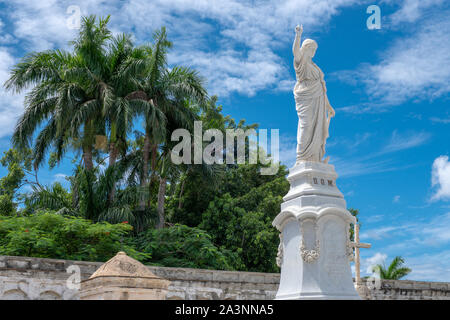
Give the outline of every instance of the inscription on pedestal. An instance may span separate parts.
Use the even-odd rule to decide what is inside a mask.
[[[342,271],[349,266],[347,266],[348,263],[343,255],[334,254],[330,256],[330,261],[329,261],[325,264],[324,268],[328,275],[328,279],[336,286],[340,283],[345,273]]]
[[[320,184],[325,186],[326,185],[330,187],[332,187],[334,186],[334,182],[335,181],[322,178],[314,177],[312,179],[313,184],[319,185],[319,178],[320,180]]]

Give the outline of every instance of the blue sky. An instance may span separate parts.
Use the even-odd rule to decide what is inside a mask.
[[[137,43],[151,41],[152,30],[164,25],[174,46],[169,56],[169,63],[193,66],[207,79],[209,94],[217,94],[226,114],[258,124],[265,129],[279,129],[281,140],[281,160],[291,167],[295,158],[297,119],[292,91],[295,80],[291,51],[295,25],[304,24],[304,37],[316,39],[319,46],[314,60],[325,73],[329,99],[337,113],[332,122],[327,147],[327,152],[340,177],[336,183],[345,196],[349,207],[360,209],[361,241],[372,243],[372,249],[362,249],[362,274],[372,264],[401,255],[413,271],[407,278],[417,280],[450,281],[450,111],[448,107],[450,86],[450,6],[443,0],[368,1],[338,0],[243,1],[179,0],[144,1],[91,0],[85,1],[51,1],[0,0],[0,82],[4,82],[12,65],[27,51],[66,47],[77,31],[67,28],[68,6],[79,5],[82,14],[112,15],[110,26],[114,32],[133,32]],[[9,138],[17,118],[23,109],[23,96],[9,94],[0,88],[0,153],[10,147]],[[40,181],[46,183],[62,180],[71,168],[69,160],[52,170],[40,170]],[[369,30],[366,25],[368,6],[374,4],[381,8],[381,30]],[[0,169],[0,176],[6,172]]]

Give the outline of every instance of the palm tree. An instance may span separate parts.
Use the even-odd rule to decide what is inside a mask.
[[[103,83],[98,81],[98,74],[103,71],[105,46],[106,40],[110,38],[110,33],[106,26],[109,18],[101,19],[95,24],[95,16],[84,18],[78,38],[73,42],[74,52],[70,53],[59,50],[51,50],[27,55],[12,69],[10,77],[5,84],[6,89],[21,92],[31,86],[35,86],[27,95],[25,101],[25,112],[19,119],[12,137],[14,145],[20,149],[29,145],[32,141],[34,132],[43,125],[42,129],[34,141],[33,155],[35,168],[39,167],[49,149],[53,146],[59,161],[69,146],[82,149],[84,165],[86,169],[93,170],[93,147],[96,134],[102,131],[101,116],[101,104],[98,98],[99,94],[105,98],[109,96],[109,92]]]
[[[76,79],[66,72],[68,65],[73,66],[78,63],[77,58],[71,54],[55,50],[38,53],[32,53],[23,58],[21,62],[14,67],[8,80],[5,84],[6,89],[21,92],[30,86],[36,85],[25,97],[25,111],[19,119],[12,137],[13,142],[16,147],[22,150],[30,145],[35,130],[44,123],[43,128],[36,138],[33,149],[34,167],[38,168],[47,151],[52,145],[59,148],[58,156],[62,156],[62,149],[68,137],[68,125],[71,119],[67,116],[87,102],[88,100],[76,83]]]
[[[33,144],[34,168],[39,167],[50,149],[54,149],[58,162],[68,149],[81,150],[84,168],[77,168],[73,201],[88,217],[105,219],[109,208],[117,218],[124,216],[124,211],[118,212],[116,193],[124,194],[135,187],[118,190],[116,183],[126,175],[133,178],[127,170],[138,171],[140,188],[149,190],[158,177],[160,181],[159,204],[163,203],[166,183],[173,175],[168,175],[168,153],[161,150],[167,149],[172,131],[178,128],[185,128],[192,131],[194,119],[198,119],[198,110],[192,103],[204,104],[207,96],[202,79],[197,72],[189,68],[176,66],[169,69],[167,62],[167,51],[173,44],[168,40],[165,28],[155,32],[153,45],[134,46],[130,36],[123,34],[113,37],[107,26],[109,18],[84,17],[78,37],[72,42],[73,53],[57,50],[52,50],[28,55],[14,67],[6,84],[7,89],[21,92],[34,85],[26,97],[24,114],[20,117],[13,136],[13,142],[19,149]],[[142,148],[127,156],[127,137],[137,116],[144,118],[144,130]],[[94,165],[94,158],[101,151],[94,148],[96,136],[107,136],[108,169],[101,174]],[[144,214],[150,205],[150,192],[134,192],[140,195],[139,207]],[[105,187],[108,191],[106,208],[96,193],[104,196]],[[130,215],[134,209],[131,203],[125,215]],[[33,134],[42,127],[35,140]],[[161,152],[163,160],[157,162]],[[136,156],[140,156],[142,160],[136,162]],[[43,196],[51,192],[41,192]]]
[[[23,59],[12,71],[10,79],[6,83],[6,88],[20,92],[30,86],[35,85],[25,100],[25,112],[20,118],[13,136],[13,142],[18,147],[27,147],[31,142],[34,132],[44,123],[44,127],[40,132],[34,142],[34,165],[38,168],[51,146],[55,149],[59,161],[68,147],[82,150],[85,168],[92,171],[94,167],[93,160],[95,139],[97,135],[107,135],[106,132],[109,128],[109,167],[115,164],[119,151],[126,151],[126,137],[131,128],[132,120],[142,102],[128,95],[139,87],[136,76],[129,73],[126,67],[132,60],[145,57],[146,48],[134,48],[130,36],[122,34],[112,38],[107,27],[109,17],[96,21],[95,15],[83,18],[79,35],[72,43],[74,49],[73,53],[56,50],[30,54]],[[115,193],[115,183],[112,183],[108,197],[111,203]]]
[[[154,33],[154,45],[146,48],[146,56],[141,59],[134,59],[127,67],[125,72],[143,76],[139,89],[129,94],[130,98],[141,99],[140,112],[144,119],[144,141],[141,153],[142,159],[140,182],[141,188],[149,187],[157,176],[157,165],[158,151],[170,138],[172,131],[178,128],[185,128],[192,131],[194,121],[197,117],[195,110],[189,107],[189,100],[203,103],[207,95],[203,85],[203,80],[196,71],[189,68],[176,66],[170,69],[167,64],[167,51],[173,44],[167,40],[166,31],[164,27]],[[140,208],[144,210],[148,203],[142,198]],[[150,185],[148,179],[150,175]]]
[[[379,264],[375,266],[372,268],[373,272],[379,274],[381,279],[398,280],[404,277],[410,273],[412,269],[405,267],[403,267],[404,261],[403,257],[397,256],[396,256],[391,263],[387,269],[384,264],[383,262],[383,265]]]

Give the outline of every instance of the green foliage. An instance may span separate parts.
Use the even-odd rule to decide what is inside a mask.
[[[257,165],[241,165],[228,173],[225,182],[220,188],[229,191],[222,195],[217,194],[214,200],[210,202],[208,207],[203,214],[199,227],[207,231],[212,237],[215,244],[238,254],[239,259],[235,260],[235,268],[240,270],[266,272],[279,272],[275,260],[279,241],[278,236],[279,232],[271,225],[274,217],[278,214],[283,197],[289,189],[289,184],[284,177],[285,167],[281,168],[279,174],[274,176],[261,176]]]
[[[398,280],[404,277],[409,274],[412,270],[410,268],[406,267],[403,266],[405,261],[404,260],[401,256],[396,256],[391,263],[387,269],[383,262],[383,265],[379,264],[373,267],[372,270],[379,275],[381,279],[396,280]]]
[[[4,167],[7,167],[8,173],[0,179],[0,215],[12,215],[16,213],[17,204],[14,199],[18,198],[16,193],[21,186],[27,183],[37,185],[37,182],[32,183],[26,179],[27,175],[31,174],[31,150],[26,148],[20,151],[16,149],[12,148],[4,152],[3,156],[0,160],[0,164]]]
[[[137,250],[150,254],[152,258],[145,261],[151,264],[161,266],[178,267],[201,268],[207,269],[233,270],[232,264],[232,260],[236,258],[234,254],[226,250],[217,248],[211,241],[211,236],[204,231],[198,228],[191,228],[184,225],[176,224],[174,226],[162,229],[151,229],[141,234],[134,240]]]
[[[10,149],[5,151],[3,156],[0,160],[0,164],[8,169],[8,174],[4,177],[0,179],[0,194],[7,194],[13,197],[16,191],[20,186],[25,176],[25,171],[30,169],[31,166],[29,154],[29,150],[24,150],[22,153],[15,149]]]
[[[44,212],[25,217],[0,217],[0,255],[28,256],[35,257],[68,259],[72,260],[105,261],[109,259],[122,249],[131,256],[139,260],[146,259],[148,255],[140,253],[129,246],[121,244],[122,239],[128,235],[132,228],[129,224],[92,223],[91,221],[75,217],[68,217],[49,212]]]
[[[16,206],[14,202],[13,201],[11,196],[7,194],[3,194],[1,195],[0,196],[0,216],[9,216],[14,214],[15,212]]]
[[[358,209],[350,208],[347,210],[355,217],[357,222],[360,226],[361,228],[361,223],[359,223],[358,214],[359,216],[359,211]],[[354,226],[353,222],[350,226],[350,240],[353,241],[354,241]]]
[[[66,212],[70,212],[71,207],[72,203],[72,194],[65,189],[59,182],[55,182],[52,186],[48,187],[33,187],[33,191],[25,196],[26,213],[32,213],[37,211],[41,209],[53,210],[58,211],[63,210]]]

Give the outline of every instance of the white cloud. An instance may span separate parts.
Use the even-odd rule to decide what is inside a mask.
[[[82,14],[112,15],[111,27],[115,32],[122,31],[134,33],[139,42],[151,41],[151,32],[163,25],[167,26],[170,38],[174,41],[175,46],[171,56],[171,62],[187,64],[199,69],[209,81],[209,87],[212,94],[227,95],[234,92],[251,96],[260,90],[269,88],[284,90],[291,81],[288,70],[274,50],[293,41],[293,27],[300,22],[308,26],[304,33],[314,32],[327,23],[332,16],[339,14],[339,9],[354,4],[357,0],[339,0],[331,2],[326,0],[309,1],[303,0],[268,1],[255,3],[251,0],[244,1],[178,0],[156,0],[151,2],[142,0],[118,1],[88,0],[77,2],[81,9]],[[65,12],[69,5],[74,5],[72,0],[63,1],[49,0],[36,2],[16,0],[7,3],[11,9],[10,18],[14,28],[14,35],[30,48],[36,50],[66,46],[76,33],[66,27],[66,22],[70,15]],[[211,43],[215,44],[212,50]]]
[[[404,134],[400,134],[396,131],[394,131],[389,142],[383,149],[381,152],[382,154],[404,150],[419,146],[423,144],[428,141],[431,136],[428,132],[408,132]]]
[[[376,253],[371,257],[370,258],[362,259],[361,263],[361,267],[362,269],[366,269],[366,273],[372,275],[372,268],[377,265],[380,264],[382,265],[385,261],[387,257],[387,255],[379,252]]]
[[[424,241],[431,245],[435,245],[443,243],[447,243],[450,242],[450,212],[446,213],[448,214],[441,215],[432,220],[429,224],[424,225],[421,229],[422,229],[421,233],[422,233],[424,237]]]
[[[357,148],[361,145],[367,142],[373,135],[373,133],[366,132],[364,133],[356,133],[353,137],[349,138],[345,137],[346,136],[336,137],[332,136],[328,141],[327,143],[327,147],[330,148],[336,147],[349,149],[347,150],[352,151],[357,151]]]
[[[377,228],[368,230],[361,233],[360,238],[363,240],[381,240],[392,237],[396,233],[393,233],[397,231],[402,228],[399,226],[387,226],[385,227]]]
[[[396,12],[392,14],[389,18],[390,23],[394,26],[398,26],[405,23],[411,23],[415,22],[421,18],[428,10],[426,9],[435,8],[445,2],[442,0],[405,0],[401,2],[401,6]]]
[[[400,200],[400,195],[396,195],[395,197],[394,195],[393,201],[394,203],[398,203]]]
[[[67,175],[63,173],[57,173],[53,175],[54,182],[66,182]]]
[[[387,172],[402,169],[395,166],[394,165],[391,160],[381,160],[379,161],[367,158],[352,158],[350,159],[346,158],[342,158],[332,155],[330,157],[330,161],[335,167],[339,177],[346,177],[346,178],[376,173]]]
[[[356,134],[350,139],[343,137],[330,138],[326,146],[330,151],[326,156],[330,155],[330,161],[335,167],[339,177],[350,177],[398,170],[410,168],[413,164],[403,164],[399,167],[391,160],[385,157],[379,158],[382,156],[404,150],[410,149],[422,145],[428,141],[431,136],[428,132],[416,132],[412,131],[401,133],[394,131],[388,141],[385,142],[378,151],[366,155],[347,158],[344,159],[334,155],[333,150],[341,150],[345,147],[351,152],[356,151],[359,146],[370,141],[371,138],[377,136],[375,133],[360,133]],[[280,136],[280,158],[283,164],[290,166],[295,163],[296,151],[296,138],[293,136],[290,137]]]
[[[360,234],[361,239],[370,241],[377,240],[396,239],[396,243],[392,243],[384,250],[391,252],[400,249],[409,248],[409,249],[426,246],[430,247],[434,247],[445,244],[450,243],[450,211],[449,213],[438,215],[431,219],[424,218],[419,221],[417,220],[404,223],[400,223],[397,221],[391,222],[391,225],[383,227],[379,227],[366,230]]]
[[[387,106],[398,105],[409,100],[419,101],[424,100],[432,100],[450,92],[450,54],[450,34],[446,31],[450,30],[449,10],[440,14],[435,14],[426,21],[421,21],[417,31],[406,37],[397,40],[381,54],[381,58],[379,64],[364,64],[354,71],[344,71],[334,74],[338,79],[353,84],[364,84],[366,92],[370,100],[357,106],[348,106],[339,110],[355,113],[374,111],[385,111]]]
[[[432,186],[436,189],[434,194],[431,198],[431,201],[444,200],[450,200],[450,164],[448,156],[440,156],[434,160],[432,168]]]
[[[368,216],[368,217],[364,219],[369,223],[379,222],[380,221],[384,219],[385,217],[385,216],[380,214],[378,215],[374,215]]]
[[[10,44],[16,42],[12,35],[6,32],[4,23],[0,18],[0,44]]]
[[[6,48],[0,46],[0,138],[8,135],[12,132],[18,117],[21,113],[23,109],[23,95],[13,95],[5,91],[3,85],[5,81],[9,78],[9,71],[16,61]]]
[[[409,168],[415,165],[410,163],[397,166],[392,160],[382,156],[404,150],[410,149],[422,145],[428,141],[431,136],[428,132],[413,132],[413,131],[402,133],[394,131],[389,140],[382,145],[378,151],[361,156],[343,159],[339,157],[331,156],[332,160],[340,177],[348,177],[399,170]],[[353,142],[348,141],[348,145],[354,148],[363,143],[367,142],[370,137],[375,135],[367,133],[368,134],[357,135],[353,141]]]
[[[450,122],[450,117],[446,118],[431,117],[430,120],[433,122],[438,123],[449,124]]]
[[[411,269],[411,273],[407,277],[407,279],[422,281],[433,281],[450,282],[450,250],[446,250],[441,252],[435,253],[425,253],[417,256],[405,258],[405,265]]]
[[[346,197],[350,197],[354,196],[355,193],[354,190],[351,190],[347,192],[343,195]]]

